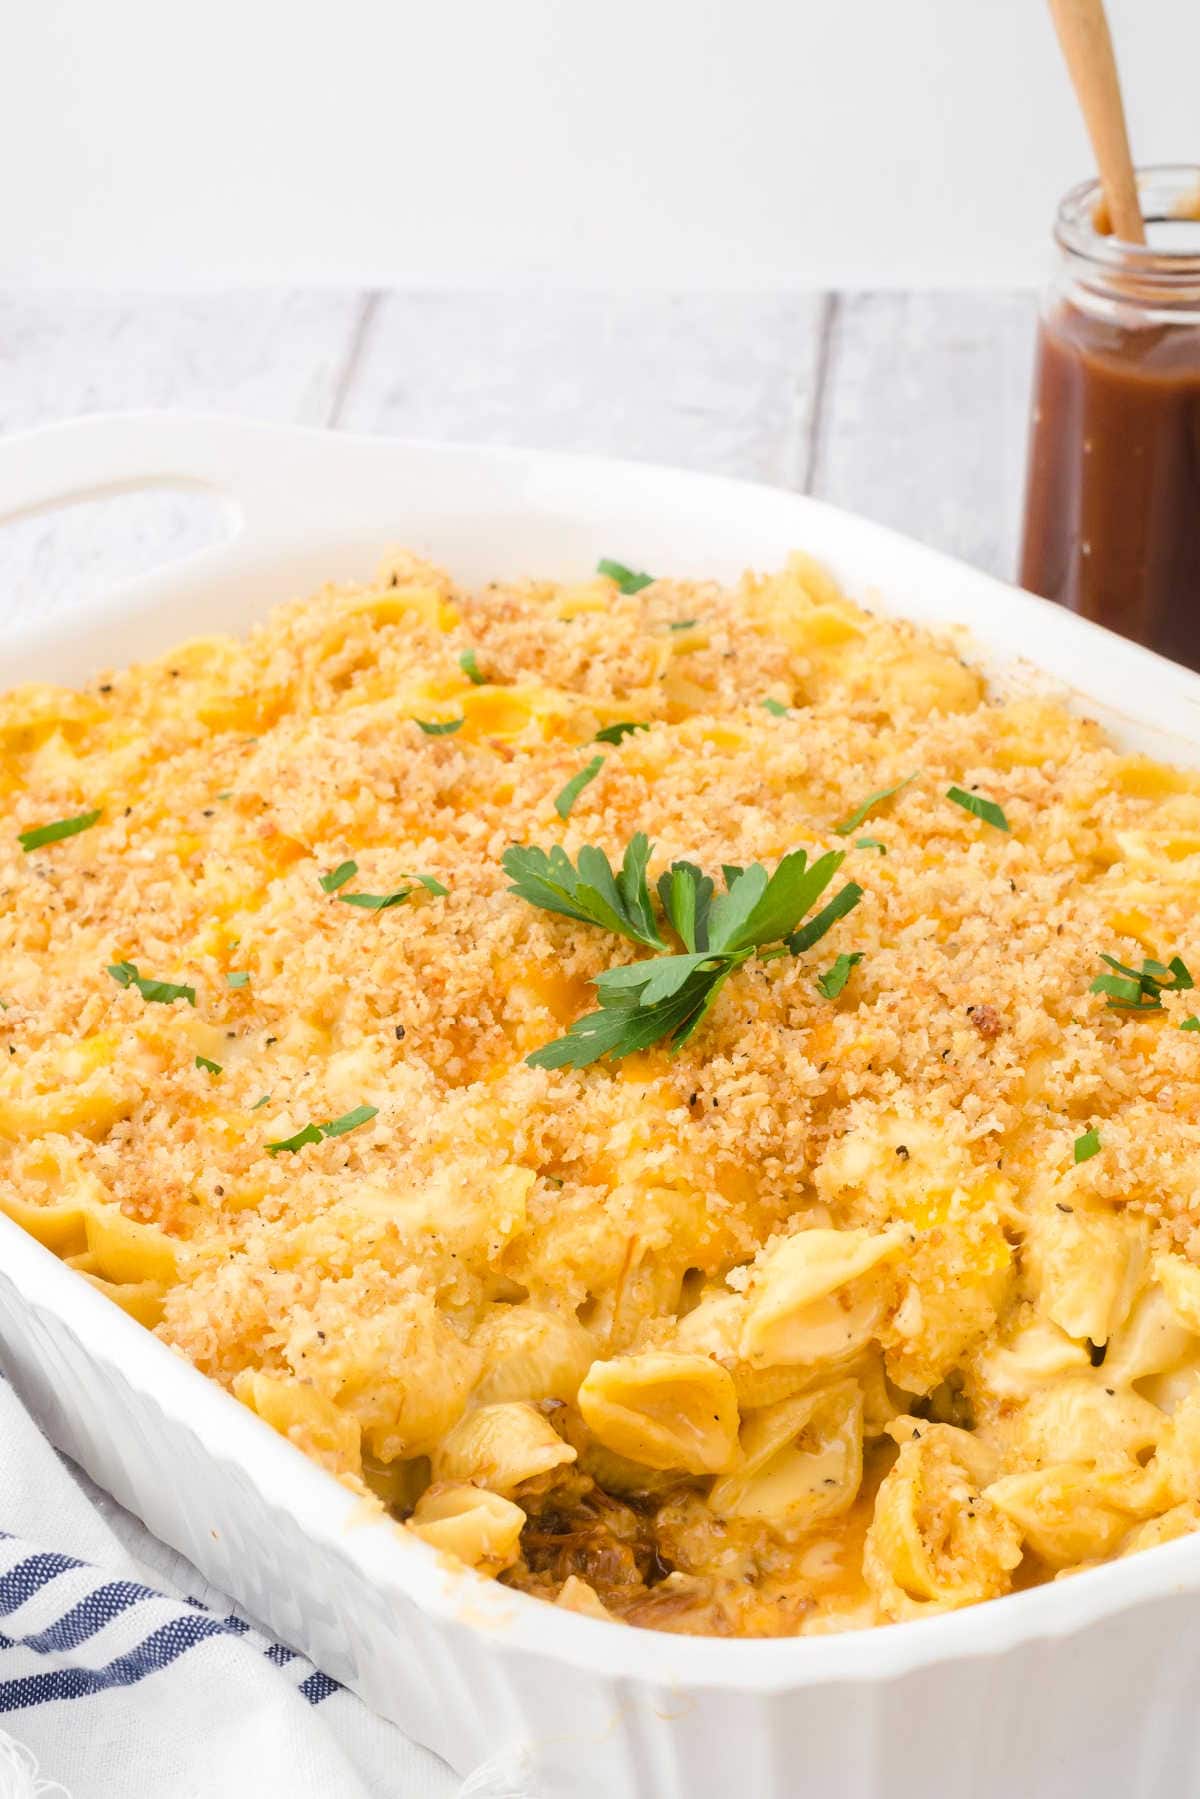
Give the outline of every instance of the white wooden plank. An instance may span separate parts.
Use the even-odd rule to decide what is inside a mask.
[[[819,496],[890,525],[1002,577],[1011,578],[1016,564],[1037,299],[1028,291],[996,293],[869,293],[839,296],[833,308],[811,487]]]
[[[0,292],[0,430],[6,433],[91,411],[145,407],[222,411],[313,424],[327,424],[340,392],[364,302],[358,293],[259,292],[177,296],[132,296]],[[0,528],[0,621],[27,608],[51,611],[219,538],[224,528],[222,509],[202,496],[157,491],[84,505]]]
[[[362,300],[357,292],[253,291],[183,295],[75,294],[0,290],[0,430],[6,433],[77,413],[116,408],[162,407],[245,412],[260,417],[314,424],[327,423]]]
[[[602,452],[797,486],[807,464],[822,304],[821,296],[792,294],[606,295],[551,292],[486,294],[391,293],[381,296],[365,331],[337,422],[349,428],[424,437]]]

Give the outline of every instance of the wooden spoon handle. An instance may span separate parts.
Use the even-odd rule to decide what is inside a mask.
[[[1113,231],[1121,241],[1144,244],[1146,239],[1134,173],[1113,47],[1102,0],[1049,0],[1051,13],[1093,147]]]

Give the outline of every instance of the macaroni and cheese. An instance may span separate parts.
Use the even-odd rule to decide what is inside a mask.
[[[411,555],[392,555],[374,584],[328,588],[237,640],[202,639],[74,690],[27,685],[0,699],[0,1209],[291,1441],[439,1551],[562,1607],[666,1630],[748,1636],[826,1632],[922,1616],[1003,1594],[1196,1529],[1200,1519],[1200,1007],[1200,777],[1119,752],[1093,723],[1046,697],[996,698],[954,642],[858,608],[807,558],[732,588],[639,576],[614,564],[582,584],[502,583],[471,591]]]

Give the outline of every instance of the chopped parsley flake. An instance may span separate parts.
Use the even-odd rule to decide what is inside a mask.
[[[887,855],[887,848],[885,844],[876,838],[868,836],[856,839],[854,848],[868,850],[875,850],[882,854]]]
[[[1101,1145],[1100,1137],[1097,1128],[1092,1128],[1074,1141],[1074,1163],[1077,1165],[1090,1159],[1100,1152]]]
[[[250,971],[234,971],[226,973],[225,977],[227,986],[234,989],[242,988],[250,982]]]
[[[346,1134],[371,1121],[378,1114],[378,1108],[371,1105],[361,1105],[320,1127],[323,1137],[332,1138]]]
[[[402,904],[409,898],[413,890],[411,886],[385,894],[372,894],[364,892],[338,895],[340,902],[366,910],[379,912]]]
[[[290,1138],[267,1144],[268,1153],[274,1156],[282,1152],[294,1153],[307,1145],[319,1142],[323,1139],[341,1136],[362,1126],[377,1116],[378,1108],[371,1105],[361,1105],[338,1118],[321,1125],[310,1122]]]
[[[687,631],[693,629],[697,626],[698,622],[697,618],[692,618],[683,620],[672,622],[667,626],[670,632],[677,633]]]
[[[629,721],[615,723],[603,728],[596,733],[593,741],[614,745],[618,745],[625,736],[641,731],[647,731],[651,728],[649,723]]]
[[[460,653],[458,660],[460,667],[474,686],[486,684],[486,679],[479,669],[476,650],[472,647],[467,649]]]
[[[774,716],[779,717],[785,717],[789,715],[790,708],[771,697],[767,697],[761,702],[764,709]]]
[[[233,797],[233,790],[226,790],[217,794],[216,798],[223,801],[228,800]]]
[[[346,860],[319,878],[319,884],[326,894],[334,893],[358,872],[358,863],[353,860]]]
[[[107,966],[107,972],[123,988],[136,987],[145,1001],[156,1003],[169,1003],[182,998],[194,1007],[196,1002],[194,987],[157,980],[140,975],[135,964],[126,961]]]
[[[273,1156],[283,1152],[295,1153],[308,1144],[321,1142],[322,1138],[321,1128],[310,1123],[289,1138],[268,1143],[266,1147],[269,1154]]]
[[[215,1076],[222,1074],[222,1065],[197,1053],[195,1060],[195,1067],[206,1070]]]
[[[847,817],[833,827],[836,834],[844,836],[849,835],[862,823],[873,809],[901,792],[917,778],[917,772],[914,773],[895,785],[873,793],[865,800]]]
[[[968,791],[958,786],[951,786],[947,792],[946,797],[974,816],[1003,832],[1010,832],[1010,826],[1002,809],[999,804],[977,793]]]
[[[562,819],[566,820],[581,792],[600,772],[604,763],[604,757],[597,755],[566,783],[554,800],[554,809]]]
[[[651,584],[655,578],[643,572],[637,572],[618,562],[608,559],[601,559],[597,565],[597,573],[606,576],[614,582],[622,593],[633,595]]]
[[[1200,1019],[1193,1015],[1182,1021],[1178,1028],[1183,1031],[1200,1031]]]
[[[261,1096],[259,1100],[250,1108],[252,1111],[260,1109],[269,1103],[271,1095],[268,1093]]]
[[[23,831],[17,837],[23,851],[27,854],[46,845],[71,837],[94,826],[101,817],[101,808],[89,812]]]
[[[818,978],[816,984],[820,992],[829,1000],[837,999],[845,987],[853,968],[863,960],[863,952],[840,953],[830,968]]]
[[[400,905],[410,897],[414,890],[413,885],[384,894],[357,892],[348,894],[338,893],[338,899],[343,903],[367,910],[379,912]],[[437,896],[446,896],[449,890],[433,876],[417,874],[405,878],[418,885],[431,894]]]
[[[459,718],[446,721],[428,721],[417,718],[415,721],[423,733],[432,736],[450,735],[460,730],[466,721],[464,716]]]
[[[1160,993],[1194,989],[1194,981],[1185,963],[1177,955],[1165,966],[1152,958],[1144,959],[1141,970],[1137,970],[1102,952],[1099,957],[1114,973],[1096,976],[1088,991],[1107,995],[1109,1010],[1162,1011]]]

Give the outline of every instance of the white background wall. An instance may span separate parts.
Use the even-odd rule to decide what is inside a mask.
[[[1005,283],[1038,278],[1054,200],[1090,163],[1042,0],[191,0],[1,0],[0,27],[0,281],[123,285],[308,280],[470,284],[538,280],[606,287]],[[1200,159],[1195,79],[1200,62],[1200,7],[1195,0],[1109,0],[1140,160]]]

